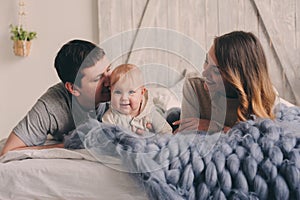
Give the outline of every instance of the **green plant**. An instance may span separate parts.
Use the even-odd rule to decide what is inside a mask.
[[[26,41],[24,40],[29,41],[33,39],[36,38],[37,34],[38,33],[34,32],[30,31],[30,32],[23,29],[21,25],[21,27],[10,25],[10,27],[11,31],[10,31],[12,35],[11,34],[11,38],[14,42],[15,41],[19,40]]]

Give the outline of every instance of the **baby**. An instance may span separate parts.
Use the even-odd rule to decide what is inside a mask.
[[[172,129],[163,116],[157,111],[155,106],[152,101],[149,97],[148,92],[144,85],[143,75],[140,69],[136,66],[132,64],[122,64],[114,69],[110,77],[111,91],[111,105],[108,111],[103,115],[102,121],[105,123],[113,124],[122,126],[136,133],[140,130],[148,132],[149,131],[157,133],[172,133]],[[147,128],[147,124],[152,124],[152,129]]]

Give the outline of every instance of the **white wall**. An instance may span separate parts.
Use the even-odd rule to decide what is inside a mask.
[[[72,39],[77,38],[89,40],[98,44],[97,6],[97,0],[53,0],[49,1],[43,0],[23,0],[26,2],[27,18],[27,27],[37,32],[38,39],[33,40],[31,55],[25,58],[14,56],[12,48],[12,41],[10,40],[9,25],[18,23],[18,0],[0,0],[0,96],[0,139],[7,137],[18,121],[21,120],[37,99],[48,87],[59,81],[56,74],[53,63],[56,53],[63,44]]]

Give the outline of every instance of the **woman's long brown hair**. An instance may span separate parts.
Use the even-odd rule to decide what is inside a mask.
[[[244,121],[250,118],[253,114],[258,117],[274,119],[273,109],[276,95],[268,73],[268,67],[264,51],[261,44],[258,39],[253,33],[240,31],[235,31],[215,38],[214,43],[215,54],[218,62],[219,68],[223,78],[227,80],[237,91],[240,103],[237,112],[239,122],[240,121]]]

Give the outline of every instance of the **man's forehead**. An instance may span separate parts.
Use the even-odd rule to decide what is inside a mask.
[[[82,70],[82,74],[87,76],[97,76],[103,74],[107,69],[110,65],[110,63],[108,59],[107,59],[105,55],[102,59],[101,59],[93,66],[85,68]]]
[[[96,66],[97,69],[101,71],[101,73],[104,73],[109,66],[110,66],[110,62],[106,56],[105,56],[97,62],[95,66]]]
[[[103,68],[108,68],[106,67],[110,66],[111,63],[110,62],[108,58],[106,58],[108,57],[104,55],[103,58],[98,61],[99,64],[103,66]]]

